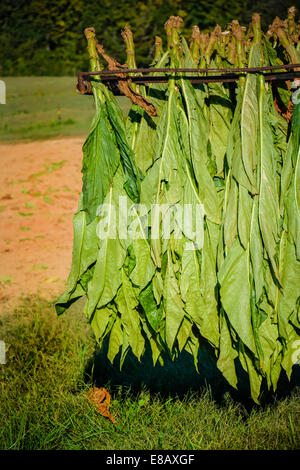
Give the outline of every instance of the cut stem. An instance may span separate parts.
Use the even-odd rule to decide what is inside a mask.
[[[95,33],[95,29],[93,27],[89,27],[84,30],[84,33],[88,43],[87,47],[89,55],[90,67],[90,71],[95,71],[102,70],[103,66],[100,61],[99,58],[96,47],[97,47],[97,42]],[[96,75],[95,74],[95,78],[100,80],[100,76]]]
[[[84,33],[87,40],[87,48],[89,55],[90,67],[90,71],[98,71],[103,69],[103,66],[99,59],[99,56],[97,50],[97,41],[95,33],[95,29],[92,27],[84,29]],[[97,94],[100,100],[104,102],[104,96],[100,89],[96,89],[92,87],[94,95]],[[93,80],[101,81],[100,75],[94,75]],[[97,100],[95,100],[97,107]]]
[[[124,29],[121,33],[123,39],[126,45],[126,51],[127,57],[126,62],[130,70],[131,69],[136,69],[135,53],[134,46],[133,35],[131,30],[127,24]],[[134,83],[132,83],[131,86],[132,89],[138,91],[139,87]],[[129,74],[132,75],[137,75],[135,74]]]
[[[207,47],[205,53],[205,57],[208,65],[210,63],[210,59],[213,52],[215,48],[216,44],[216,43],[219,39],[222,31],[220,26],[218,25],[217,24],[215,28],[210,35]]]
[[[196,24],[194,27],[193,25],[191,40],[190,45],[190,49],[192,57],[195,63],[198,64],[200,57],[200,31],[198,26]]]
[[[295,64],[299,62],[299,59],[297,51],[294,46],[292,42],[289,39],[286,33],[283,28],[284,28],[284,24],[277,16],[270,27],[270,31],[276,34],[280,42],[287,52],[291,62]],[[294,70],[299,70],[295,68]]]
[[[161,37],[157,36],[155,36],[155,54],[154,61],[157,62],[158,62],[161,57],[163,53],[162,45],[162,41]]]

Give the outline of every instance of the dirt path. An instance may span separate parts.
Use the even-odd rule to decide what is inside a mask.
[[[21,295],[36,293],[50,301],[64,290],[71,263],[73,231],[72,219],[77,207],[81,186],[82,138],[67,138],[64,139],[0,145],[1,166],[0,183],[0,252],[1,256],[0,271],[0,311],[16,303]]]

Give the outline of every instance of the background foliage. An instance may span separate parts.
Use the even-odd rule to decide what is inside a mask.
[[[202,31],[214,27],[217,22],[224,29],[229,21],[236,18],[247,27],[253,12],[261,12],[263,27],[267,27],[277,15],[284,19],[289,6],[293,5],[293,0],[266,0],[262,2],[255,0],[187,0],[117,0],[90,0],[86,2],[82,0],[0,0],[0,76],[53,75],[74,75],[77,71],[87,69],[86,42],[83,33],[84,28],[92,25],[96,28],[98,40],[103,44],[107,52],[121,62],[125,62],[125,47],[120,33],[125,24],[129,24],[133,30],[136,47],[136,59],[139,66],[147,65],[153,54],[154,35],[159,34],[164,35],[164,24],[170,15],[179,15],[184,18],[185,35],[189,37],[192,25],[197,24]]]

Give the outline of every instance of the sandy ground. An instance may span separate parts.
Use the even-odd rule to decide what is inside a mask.
[[[37,293],[48,300],[52,300],[64,291],[71,263],[73,234],[72,219],[77,208],[82,179],[81,170],[83,138],[66,138],[64,139],[0,145],[1,166],[0,177],[0,311],[2,311],[16,304],[21,296]]]

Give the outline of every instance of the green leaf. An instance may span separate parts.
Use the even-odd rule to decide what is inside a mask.
[[[127,141],[125,130],[125,126],[117,105],[113,106],[115,102],[109,98],[106,102],[108,112],[108,116],[113,129],[113,134],[116,140],[120,154],[120,158],[125,177],[124,189],[125,189],[129,197],[133,202],[138,203],[140,199],[140,183],[135,162],[134,155]]]
[[[139,214],[139,206],[132,206],[133,221],[129,227],[129,231],[132,238],[132,246],[135,257],[135,264],[133,269],[130,274],[130,278],[133,283],[140,288],[140,290],[144,289],[151,280],[155,273],[155,269],[151,254],[150,244],[147,237],[146,232],[148,228],[148,223],[145,222],[144,218],[148,216],[146,208],[146,214]]]
[[[81,256],[83,245],[84,236],[86,224],[86,215],[84,211],[79,211],[74,215],[73,222],[73,230],[74,236],[72,258],[72,263],[70,272],[68,278],[68,286],[66,290],[60,297],[55,304],[56,312],[61,315],[69,306],[72,303],[79,298],[85,293],[81,286],[77,284],[78,280],[80,276]]]
[[[210,90],[208,106],[209,107],[210,123],[209,137],[212,151],[215,159],[217,174],[222,175],[224,170],[224,158],[225,156],[232,115],[231,108],[231,103],[227,96],[222,93],[219,84],[210,84],[209,89]]]
[[[149,284],[139,295],[139,300],[144,310],[147,319],[150,325],[154,331],[158,331],[163,317],[163,313],[162,306],[156,303],[151,284]]]
[[[88,300],[88,317],[91,318],[94,312],[96,307],[100,308],[112,300],[121,284],[121,268],[125,260],[126,254],[126,248],[122,246],[117,236],[117,232],[119,207],[119,196],[122,195],[122,177],[121,168],[115,175],[114,181],[105,200],[105,216],[102,220],[102,224],[98,226],[99,242],[99,249],[94,271],[93,277],[89,283],[87,292]]]
[[[96,338],[99,344],[101,345],[105,337],[110,331],[113,325],[114,321],[116,317],[116,313],[111,308],[105,307],[96,310],[95,314],[92,319],[91,326],[94,332]]]
[[[216,189],[212,178],[210,175],[206,165],[207,157],[206,151],[207,127],[206,121],[201,109],[198,105],[192,85],[186,80],[181,80],[181,85],[183,92],[184,99],[187,112],[189,129],[188,130],[190,150],[190,156],[193,168],[194,175],[197,182],[199,198],[204,205],[205,212],[210,220],[216,223],[220,223],[220,208]]]
[[[180,145],[177,138],[177,133],[176,126],[178,111],[176,105],[175,89],[171,89],[169,95],[168,104],[163,115],[160,120],[157,129],[158,135],[156,153],[156,160],[143,179],[141,186],[141,203],[146,205],[150,211],[150,205],[153,204],[151,215],[151,250],[154,261],[157,267],[161,267],[161,250],[160,229],[161,221],[160,204],[166,204],[171,206],[182,200],[183,186],[182,182],[184,178],[182,155]]]
[[[235,366],[235,360],[238,355],[237,351],[233,348],[233,343],[227,323],[226,317],[224,313],[220,316],[220,337],[219,354],[217,362],[217,366],[231,386],[237,389],[237,378]]]
[[[223,211],[224,241],[227,249],[229,249],[234,241],[237,235],[238,219],[237,221],[238,213],[238,186],[236,182],[231,175],[231,171],[229,171],[226,184],[224,200]]]
[[[133,148],[135,156],[136,165],[142,172],[144,174],[146,173],[149,167],[151,167],[155,157],[155,148],[157,136],[156,127],[157,129],[157,119],[150,117],[144,110],[139,129]]]
[[[274,161],[273,138],[272,133],[268,119],[268,103],[265,91],[265,84],[262,77],[260,83],[259,110],[259,127],[260,131],[259,135],[260,173],[259,215],[259,223],[262,235],[263,242],[269,257],[275,275],[279,282],[278,266],[275,259],[279,237],[279,200],[277,191],[276,170],[274,166]]]
[[[258,128],[258,101],[257,97],[258,79],[256,75],[252,74],[247,74],[245,81],[245,85],[243,95],[241,109],[241,146],[243,166],[249,182],[247,189],[252,193],[257,193],[257,178],[256,174],[257,170],[257,150]],[[261,65],[260,61],[261,53],[261,45],[258,43],[253,43],[249,53],[248,66],[251,67],[256,67]]]
[[[249,241],[251,227],[253,198],[250,195],[246,188],[239,184],[238,191],[238,232],[240,241],[245,250],[247,248]]]
[[[82,204],[82,209],[86,211],[87,215],[87,223],[89,223],[95,218],[98,206],[103,203],[114,175],[120,163],[120,155],[114,139],[111,127],[109,123],[105,104],[99,102],[93,124],[90,132],[83,146],[83,160],[82,171],[83,175]]]
[[[243,354],[246,365],[246,369],[248,373],[250,382],[251,396],[254,401],[258,404],[259,404],[260,391],[261,387],[262,380],[262,376],[257,370],[253,362],[253,359],[250,354],[246,351],[245,350]]]
[[[177,335],[178,347],[180,352],[182,351],[186,344],[190,336],[193,323],[192,321],[185,316],[183,319],[178,331]]]
[[[135,292],[130,281],[122,269],[122,282],[116,298],[116,304],[121,316],[121,323],[128,337],[128,342],[133,352],[139,361],[144,350],[145,340],[141,332],[141,326],[137,309],[138,305],[138,300],[135,294]]]
[[[250,297],[249,262],[249,252],[243,249],[237,239],[232,245],[218,274],[218,278],[220,283],[220,290],[221,302],[230,323],[245,345],[256,355],[256,348],[253,333],[251,320]]]
[[[212,282],[208,278],[210,274],[211,265],[203,266],[203,272],[202,274],[196,250],[185,249],[182,258],[182,268],[180,280],[180,289],[185,311],[189,314],[190,318],[196,323],[201,335],[209,341],[213,345],[217,346],[219,339],[216,301],[214,296],[216,284],[216,279]],[[212,296],[212,302],[209,300]]]
[[[121,321],[119,317],[117,316],[111,330],[109,341],[109,347],[107,356],[110,362],[113,364],[115,358],[118,353],[121,346],[122,346],[123,340],[123,333],[121,325]]]
[[[280,250],[281,254],[280,259],[280,271],[279,271],[281,282],[282,290],[277,289],[278,301],[278,311],[277,309],[279,334],[287,340],[288,340],[289,319],[293,312],[297,311],[300,308],[298,303],[300,298],[299,286],[300,284],[300,261],[297,260],[294,245],[289,241],[285,232],[283,232],[280,245]]]
[[[180,292],[178,282],[175,275],[174,266],[172,262],[172,258],[170,253],[168,250],[168,257],[166,274],[164,282],[164,291],[163,293],[165,301],[166,332],[166,342],[170,351],[172,350],[180,325],[183,319],[184,315],[183,303],[180,296]]]

